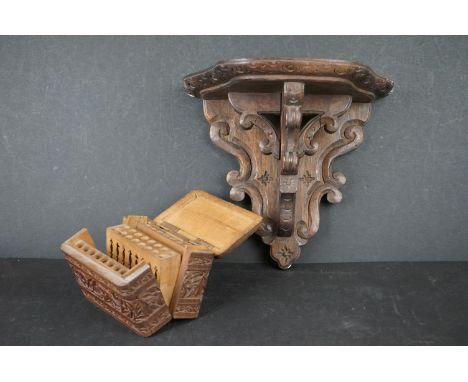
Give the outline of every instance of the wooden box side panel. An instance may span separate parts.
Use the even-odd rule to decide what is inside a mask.
[[[204,292],[212,265],[214,256],[213,253],[206,251],[194,251],[188,250],[183,257],[181,266],[174,294],[171,305],[171,312],[174,319],[192,319],[198,317],[203,298]]]
[[[116,284],[104,276],[105,272],[96,272],[96,265],[102,268],[103,264],[90,265],[93,261],[98,262],[76,247],[72,247],[68,244],[61,247],[80,288],[85,297],[91,302],[126,326],[140,336],[150,336],[171,320],[171,315],[162,295],[148,266],[144,265],[145,269],[135,277],[128,279],[122,276],[120,282]]]

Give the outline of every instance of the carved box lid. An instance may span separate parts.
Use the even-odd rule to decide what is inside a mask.
[[[215,255],[220,256],[231,250],[238,245],[257,230],[262,221],[262,217],[252,212],[237,206],[221,199],[201,190],[193,190],[156,217],[154,220],[159,226],[165,227],[198,243],[206,243],[206,245]]]

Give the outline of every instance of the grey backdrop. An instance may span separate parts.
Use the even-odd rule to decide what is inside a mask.
[[[122,216],[128,214],[155,215],[193,188],[201,188],[228,199],[225,173],[238,166],[235,160],[210,142],[200,100],[185,96],[181,81],[184,75],[204,68],[222,59],[258,56],[281,56],[347,59],[362,62],[395,81],[395,93],[375,104],[372,118],[365,128],[365,142],[359,149],[337,160],[333,168],[345,172],[349,182],[342,188],[344,199],[340,205],[321,204],[321,230],[302,250],[301,262],[468,260],[467,226],[468,220],[468,39],[463,37],[27,37],[0,37],[0,257],[60,258],[59,244],[82,227],[88,227],[100,246],[104,244],[105,226],[118,224]],[[253,237],[223,260],[234,262],[268,261],[268,247],[262,245],[258,237]]]

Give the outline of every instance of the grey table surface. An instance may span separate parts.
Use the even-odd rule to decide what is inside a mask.
[[[287,271],[281,271],[264,264],[249,264],[215,263],[207,287],[201,313],[197,320],[174,320],[150,338],[140,338],[84,299],[65,261],[33,259],[0,259],[0,345],[468,345],[468,262],[410,263],[380,263],[300,264]]]

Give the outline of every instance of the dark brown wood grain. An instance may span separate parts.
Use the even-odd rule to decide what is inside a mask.
[[[203,98],[204,114],[210,125],[210,137],[213,143],[239,160],[240,169],[228,172],[226,179],[231,188],[230,196],[233,201],[242,201],[246,194],[250,197],[253,211],[265,218],[257,232],[266,244],[271,245],[271,256],[282,269],[287,269],[300,254],[300,247],[316,234],[319,227],[319,204],[324,195],[330,203],[339,203],[343,197],[339,189],[347,182],[342,172],[332,172],[332,163],[335,158],[357,148],[363,141],[363,127],[370,115],[372,101],[390,93],[393,87],[392,81],[378,75],[365,65],[347,61],[281,58],[277,59],[240,59],[221,62],[205,70],[186,76],[184,82],[187,94]]]
[[[297,81],[305,84],[307,93],[322,94],[340,94],[347,93],[352,94],[355,99],[361,101],[371,101],[376,98],[388,95],[393,88],[393,82],[377,74],[367,66],[355,62],[339,60],[281,58],[242,58],[220,62],[207,69],[189,75],[184,78],[184,84],[187,94],[205,99],[213,99],[223,97],[229,92],[238,90],[252,92],[281,91],[283,81]]]

